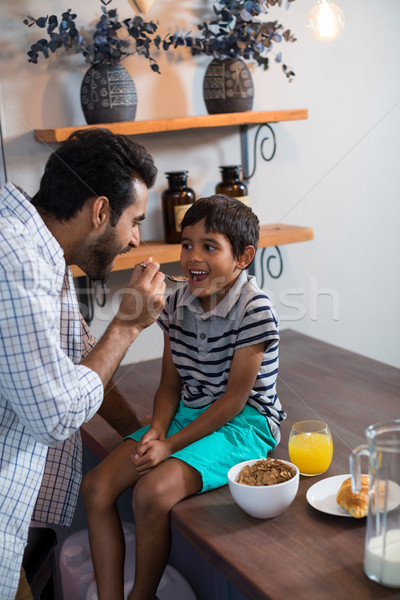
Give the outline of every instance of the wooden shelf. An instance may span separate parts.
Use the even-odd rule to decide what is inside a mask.
[[[167,244],[162,241],[143,241],[139,248],[135,249],[129,253],[121,255],[116,258],[114,271],[130,269],[136,264],[151,256],[158,262],[162,264],[179,261],[181,244]],[[312,240],[314,236],[313,228],[279,224],[280,225],[261,225],[260,232],[259,248],[281,245]],[[78,277],[86,274],[76,266],[72,266],[73,276]]]
[[[134,135],[201,128],[224,127],[229,126],[257,124],[308,119],[308,109],[295,109],[293,110],[263,111],[259,112],[248,111],[239,113],[232,113],[200,116],[196,117],[187,117],[153,120],[126,122],[113,123],[76,127],[67,127],[33,130],[36,140],[49,143],[65,141],[71,133],[79,129],[88,129],[92,127],[104,127],[115,133],[127,135]]]
[[[134,135],[165,132],[203,128],[212,128],[232,126],[239,126],[286,121],[303,120],[308,118],[308,109],[294,109],[292,110],[264,111],[255,112],[251,111],[233,113],[141,121],[110,123],[77,127],[68,127],[34,130],[35,137],[38,141],[48,143],[65,141],[77,129],[89,129],[93,127],[104,127],[115,133],[127,135]],[[114,271],[129,269],[149,256],[161,264],[179,261],[181,244],[167,244],[162,241],[143,241],[140,246],[134,252],[118,256],[115,261]],[[259,248],[305,241],[313,239],[313,232],[312,228],[287,225],[261,225]],[[77,266],[72,266],[73,276],[77,277],[85,275]]]

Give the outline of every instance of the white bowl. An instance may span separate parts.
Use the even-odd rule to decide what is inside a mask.
[[[284,482],[272,485],[258,486],[251,486],[239,483],[236,480],[241,469],[247,465],[252,465],[262,459],[254,459],[245,461],[237,464],[228,471],[228,484],[232,497],[241,508],[250,515],[257,518],[271,518],[276,516],[283,512],[292,502],[297,494],[299,483],[299,470],[294,464],[284,460],[278,459],[294,468],[296,472],[292,478]]]

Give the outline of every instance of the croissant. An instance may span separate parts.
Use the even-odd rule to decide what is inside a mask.
[[[350,477],[343,482],[338,491],[336,499],[338,505],[345,509],[349,514],[355,518],[362,518],[368,515],[368,499],[369,479],[369,475],[361,474],[361,489],[359,493],[355,494],[352,492],[351,481]]]

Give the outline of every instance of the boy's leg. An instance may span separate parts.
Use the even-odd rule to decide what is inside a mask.
[[[81,489],[87,515],[91,552],[94,565],[99,600],[123,600],[123,572],[125,553],[125,545],[123,531],[116,503],[120,495],[136,483],[138,475],[129,456],[135,453],[137,442],[129,438],[112,452],[108,457],[92,470],[87,473],[83,480]]]
[[[202,478],[198,471],[186,463],[176,458],[170,458],[139,479],[134,489],[133,496],[133,508],[136,526],[136,564],[134,588],[129,596],[129,600],[153,600],[169,556],[171,536],[169,520],[169,514],[172,507],[181,500],[200,491],[202,487]]]

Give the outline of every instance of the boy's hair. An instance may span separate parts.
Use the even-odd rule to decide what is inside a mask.
[[[110,203],[111,212],[110,223],[114,226],[127,206],[135,202],[132,179],[141,180],[149,189],[154,183],[157,172],[153,159],[142,146],[123,135],[114,134],[107,129],[91,128],[92,129],[75,131],[48,159],[40,184],[39,190],[32,199],[32,205],[39,207],[58,220],[67,221],[76,215],[89,197],[106,196]]]
[[[205,230],[208,232],[221,233],[227,236],[231,244],[234,258],[237,259],[242,255],[246,246],[251,245],[257,250],[260,229],[258,217],[254,214],[252,210],[241,201],[223,194],[218,194],[211,196],[196,200],[190,207],[185,214],[181,223],[181,230],[188,226],[194,225],[205,218]]]

